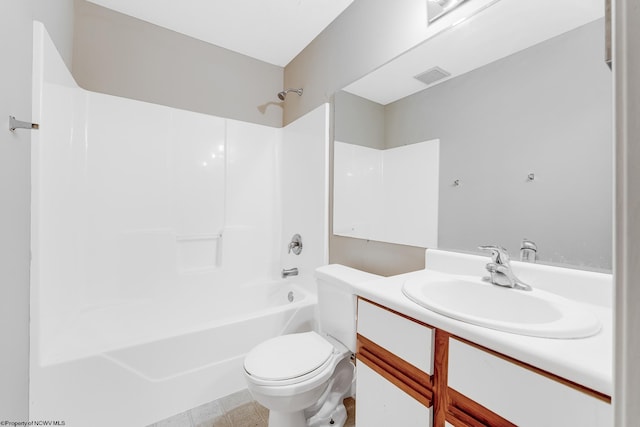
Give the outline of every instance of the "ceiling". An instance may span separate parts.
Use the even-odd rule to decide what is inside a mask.
[[[218,46],[279,66],[284,67],[354,1],[352,0],[162,0],[88,0],[93,3]]]
[[[434,67],[439,67],[451,73],[449,79],[463,74],[600,18],[605,14],[602,0],[489,0],[465,3],[466,8],[478,4],[477,13],[465,21],[452,17],[450,24],[432,33],[426,41],[346,87],[345,91],[384,105],[418,92],[446,80],[446,78],[428,86],[413,77]]]

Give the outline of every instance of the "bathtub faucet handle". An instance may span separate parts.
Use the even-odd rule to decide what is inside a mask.
[[[287,269],[283,269],[282,272],[282,278],[285,278],[291,276],[296,276],[299,274],[298,269],[298,268],[293,267],[295,268]]]
[[[301,238],[300,234],[294,234],[288,246],[288,253],[294,252],[293,253],[298,256],[301,252],[303,247]]]

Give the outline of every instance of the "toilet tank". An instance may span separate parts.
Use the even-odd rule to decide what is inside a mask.
[[[318,290],[318,305],[320,332],[328,334],[339,341],[352,351],[356,353],[356,298],[353,285],[360,282],[376,279],[382,277],[338,264],[333,264],[317,268],[315,272]]]

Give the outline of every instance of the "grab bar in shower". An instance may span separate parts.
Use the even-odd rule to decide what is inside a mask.
[[[9,130],[13,132],[17,129],[35,129],[35,130],[39,129],[39,124],[21,121],[17,120],[14,116],[9,116]]]

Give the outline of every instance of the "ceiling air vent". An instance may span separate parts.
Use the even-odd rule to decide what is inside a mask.
[[[414,78],[428,85],[432,84],[439,80],[443,79],[450,76],[450,73],[438,67],[435,67],[413,77]]]

